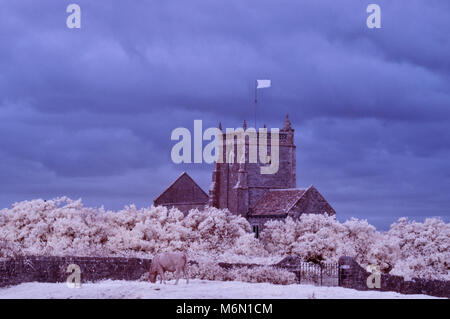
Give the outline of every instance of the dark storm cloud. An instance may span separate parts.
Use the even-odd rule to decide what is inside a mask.
[[[279,127],[288,112],[296,130],[298,186],[316,185],[335,207],[342,219],[355,216],[384,227],[401,215],[422,219],[428,215],[448,218],[450,198],[443,190],[450,189],[450,108],[450,36],[450,5],[445,1],[376,1],[382,8],[382,29],[372,30],[365,27],[367,1],[268,1],[137,1],[132,4],[112,1],[74,1],[82,7],[82,29],[70,30],[65,27],[67,1],[18,1],[6,0],[0,11],[0,146],[1,206],[8,206],[14,200],[65,195],[84,198],[89,204],[117,208],[132,201],[145,206],[184,169],[189,170],[205,190],[210,185],[210,165],[173,165],[170,160],[170,131],[179,126],[192,128],[193,119],[203,119],[205,127],[217,125],[218,121],[229,127],[239,126],[244,118],[252,122],[253,83],[256,78],[272,78],[273,88],[260,91],[258,123],[265,122],[271,127]]]

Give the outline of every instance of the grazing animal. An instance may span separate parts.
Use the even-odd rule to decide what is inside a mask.
[[[171,272],[175,272],[176,281],[175,284],[178,284],[182,272],[188,283],[189,283],[189,279],[187,273],[187,257],[185,253],[177,252],[168,252],[166,253],[162,253],[157,255],[152,259],[150,268],[149,273],[149,278],[150,282],[155,283],[158,275],[160,276],[161,283],[165,282],[165,278],[164,273],[167,271]]]

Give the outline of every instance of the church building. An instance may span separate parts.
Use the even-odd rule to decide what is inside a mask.
[[[335,215],[335,211],[314,186],[310,186],[306,188],[297,188],[296,177],[296,147],[294,143],[294,130],[287,116],[283,126],[279,133],[279,164],[278,171],[273,174],[261,174],[260,167],[268,165],[257,160],[254,164],[246,160],[242,164],[235,160],[222,163],[215,162],[212,177],[212,183],[208,195],[202,190],[188,174],[184,173],[153,202],[155,206],[162,205],[168,207],[177,207],[186,214],[190,209],[208,206],[227,209],[233,214],[238,214],[248,219],[257,238],[266,221],[276,219],[283,219],[289,216],[296,218],[303,214],[324,214]],[[245,139],[245,155],[248,160],[250,139]],[[267,151],[270,156],[270,137],[267,144]],[[223,133],[224,145],[227,133]],[[236,144],[233,154],[237,154]],[[259,139],[256,139],[259,151]],[[223,150],[226,157],[226,150],[224,146]],[[244,120],[244,130],[246,130],[246,124]]]

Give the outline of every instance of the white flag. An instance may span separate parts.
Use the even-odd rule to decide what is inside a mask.
[[[257,80],[257,89],[263,88],[267,88],[271,86],[271,80]]]

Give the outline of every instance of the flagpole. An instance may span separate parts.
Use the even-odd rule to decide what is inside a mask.
[[[267,88],[271,87],[271,80],[267,80],[256,80],[255,83],[255,98],[254,105],[255,129],[257,129],[257,104],[258,100],[257,97],[257,93],[258,89]]]

